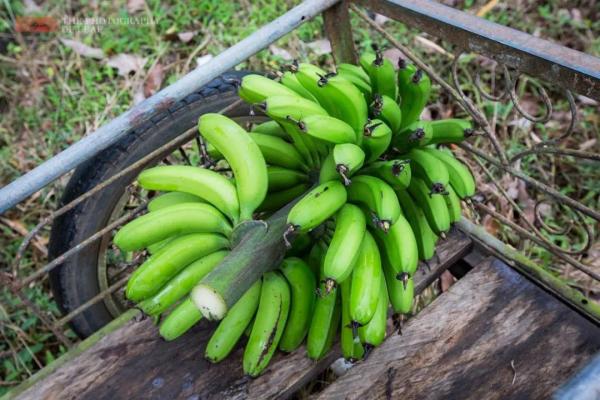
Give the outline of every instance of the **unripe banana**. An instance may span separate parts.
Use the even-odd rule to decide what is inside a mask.
[[[350,315],[350,309],[351,287],[352,279],[347,279],[340,284],[341,300],[341,326],[340,343],[343,357],[350,362],[355,362],[363,358],[364,354],[364,348],[358,335],[357,329],[353,329],[352,322]]]
[[[176,237],[172,237],[163,240],[159,242],[154,243],[150,245],[146,248],[149,254],[154,255],[168,243],[174,239]]]
[[[300,154],[293,145],[278,137],[257,133],[251,133],[249,136],[258,146],[265,160],[268,164],[286,168],[298,171],[308,171],[308,168]]]
[[[272,121],[267,121],[257,125],[253,126],[251,132],[261,133],[266,135],[278,137],[285,140],[289,139],[288,135],[282,127],[277,121],[271,120]]]
[[[373,94],[373,100],[370,106],[370,115],[374,118],[379,119],[386,123],[395,135],[401,128],[403,119],[403,115],[400,107],[392,98],[385,95]]]
[[[468,121],[461,119],[445,119],[441,120],[431,121],[432,132],[432,136],[429,143],[433,144],[452,143],[458,143],[463,141],[474,134],[471,123]]]
[[[372,89],[369,76],[365,72],[362,68],[351,64],[341,64],[337,66],[337,75],[349,81],[360,90],[364,97],[366,102],[370,102],[371,97],[372,93]]]
[[[235,346],[254,317],[258,306],[261,293],[262,282],[259,278],[228,311],[224,318],[220,322],[207,344],[205,351],[205,358],[211,362],[216,363],[221,361],[228,356]]]
[[[267,169],[269,182],[269,192],[278,191],[288,189],[299,184],[308,182],[308,177],[307,175],[294,170],[281,167],[277,166],[273,166],[269,165]]]
[[[138,250],[171,237],[194,233],[219,233],[229,237],[233,229],[222,213],[211,205],[203,203],[184,203],[170,206],[141,216],[130,222],[121,228],[114,237],[113,241],[122,251],[131,251]]]
[[[330,342],[331,331],[337,332],[339,320],[336,314],[340,314],[340,308],[338,298],[338,289],[334,288],[328,293],[324,283],[320,283],[319,289],[308,334],[306,347],[307,351],[307,356],[312,359],[317,360],[326,354],[331,345]]]
[[[384,275],[382,274],[380,278],[380,290],[378,302],[375,313],[369,322],[365,325],[359,328],[358,331],[360,339],[364,346],[367,353],[373,348],[378,346],[384,341],[387,326],[388,306],[388,294]]]
[[[459,198],[454,190],[451,185],[447,187],[448,194],[444,198],[448,207],[450,220],[451,223],[458,222],[461,218],[461,204]]]
[[[310,268],[303,260],[294,257],[290,257],[283,260],[280,269],[290,285],[291,291],[291,307],[284,331],[279,343],[279,349],[286,352],[290,352],[295,350],[299,347],[306,336],[309,328],[312,316],[312,312],[316,298],[316,291],[317,285],[316,278]]]
[[[372,218],[376,224],[382,231],[387,232],[390,226],[396,222],[401,212],[397,197],[392,188],[384,181],[378,178],[367,175],[360,175],[354,177],[351,184],[347,187],[348,200],[353,203],[363,204],[369,209]]]
[[[418,247],[415,235],[409,223],[404,215],[400,215],[397,221],[391,227],[387,235],[375,229],[374,233],[378,240],[382,252],[396,273],[396,274],[407,273],[411,276],[414,274],[418,266]]]
[[[334,234],[325,256],[324,263],[324,277],[326,281],[328,289],[345,280],[351,275],[354,266],[359,256],[359,252],[366,229],[366,222],[364,214],[360,208],[351,204],[345,204],[336,215],[336,222]]]
[[[365,152],[358,146],[352,143],[336,144],[331,153],[333,159],[336,173],[342,177],[345,185],[348,185],[350,182],[349,178],[362,167],[365,159]]]
[[[399,152],[403,153],[407,152],[416,147],[424,147],[429,143],[432,137],[432,129],[430,121],[416,121],[403,129],[393,137],[393,145]]]
[[[390,144],[392,137],[392,131],[384,121],[376,119],[375,120],[371,120],[363,127],[363,135],[362,146],[364,150],[366,159],[365,163],[370,163],[378,159],[382,154],[386,152]]]
[[[422,112],[429,100],[431,89],[431,82],[429,77],[422,70],[418,70],[407,80],[403,79],[401,83],[400,77],[405,75],[399,73],[398,78],[399,78],[398,87],[401,100],[402,121],[401,128],[402,129],[419,119]]]
[[[166,191],[175,191],[187,193],[200,197],[217,208],[230,218],[234,223],[238,221],[239,217],[239,205],[238,198],[235,186],[225,177],[213,171],[201,168],[190,166],[172,166],[160,166],[147,169],[141,172],[138,178],[138,182],[142,188],[149,190]]]
[[[263,201],[266,195],[268,187],[268,178],[265,160],[258,146],[241,127],[232,120],[220,114],[211,113],[202,115],[199,119],[198,127],[201,134],[223,154],[230,166],[235,177],[240,208],[240,220],[252,219],[253,212]]]
[[[139,304],[139,306],[146,314],[153,315],[161,314],[183,297],[191,292],[194,286],[217,265],[218,265],[229,252],[227,251],[218,251],[201,258],[188,265],[164,286],[160,290],[157,294]]]
[[[423,210],[431,228],[437,234],[448,231],[450,227],[450,218],[447,205],[442,194],[432,194],[429,186],[421,179],[413,176],[408,189],[411,195]]]
[[[411,170],[412,176],[420,178],[429,186],[431,194],[444,194],[449,183],[449,172],[443,162],[428,152],[422,149],[413,149],[405,155],[411,162]]]
[[[303,195],[311,187],[308,183],[304,184],[300,184],[288,189],[270,193],[265,199],[258,209],[259,212],[275,211],[280,209],[297,198]]]
[[[253,377],[259,376],[269,363],[278,345],[287,320],[290,306],[290,289],[285,279],[280,273],[271,271],[264,274],[259,303],[253,327],[244,352],[243,359],[243,369],[245,373]]]
[[[300,131],[313,137],[329,143],[337,144],[346,143],[356,143],[356,135],[352,127],[345,122],[334,117],[319,115],[306,116],[297,123]]]
[[[314,115],[328,115],[327,111],[317,103],[298,96],[272,96],[266,98],[261,107],[265,114],[277,121],[286,121],[289,117],[294,120],[299,120],[307,116]]]
[[[306,256],[306,261],[309,266],[315,277],[321,276],[321,266],[324,261],[324,257],[327,249],[321,241],[317,241],[312,247],[307,257]]]
[[[288,233],[295,232],[306,232],[313,229],[335,214],[346,202],[347,198],[346,190],[341,182],[335,181],[331,181],[319,185],[313,189],[294,205],[290,211],[287,218],[288,228]]]
[[[408,160],[390,160],[386,161],[378,161],[370,164],[361,170],[361,174],[370,175],[377,177],[386,181],[395,191],[407,189],[410,182],[411,176],[411,169]]]
[[[404,191],[397,191],[397,195],[405,216],[409,222],[417,242],[417,244],[419,255],[419,259],[424,260],[428,260],[434,255],[436,242],[438,238],[429,225],[429,224],[422,209],[415,202],[408,192]]]
[[[169,192],[155,197],[148,203],[147,208],[149,212],[157,211],[163,208],[173,205],[185,203],[200,203],[205,202],[200,198],[189,193],[177,192]]]
[[[350,301],[350,316],[354,326],[362,326],[368,323],[376,312],[378,302],[380,295],[382,274],[381,263],[381,259],[378,247],[374,239],[370,233],[366,231],[363,238],[358,258],[352,272],[351,281],[352,279]]]
[[[283,73],[280,81],[283,85],[291,89],[299,95],[308,100],[318,103],[318,100],[305,88],[302,85],[298,80],[295,73],[287,71]]]
[[[241,83],[238,94],[242,99],[251,104],[254,104],[262,102],[268,97],[281,95],[288,96],[299,96],[296,92],[288,88],[280,83],[261,75],[254,74],[250,74],[243,77]]]
[[[383,260],[382,263],[390,302],[394,313],[408,314],[411,310],[414,296],[414,282],[413,277],[406,274],[400,276],[401,279],[398,279],[397,274],[387,260]]]
[[[329,113],[333,116],[345,122],[352,127],[356,135],[358,141],[359,137],[368,117],[368,106],[360,90],[349,81],[339,76],[334,76],[329,78],[323,77],[319,82],[323,95],[334,101],[336,106],[335,112]]]
[[[473,176],[467,166],[462,163],[452,155],[440,150],[427,148],[425,151],[434,156],[443,162],[449,174],[449,180],[452,187],[458,196],[463,199],[475,195],[475,181]]]
[[[202,314],[189,297],[187,297],[160,323],[159,333],[166,341],[171,341],[177,338],[186,332],[202,319]]]
[[[384,58],[381,52],[376,48],[374,48],[376,54],[370,53],[366,53],[360,57],[360,63],[362,67],[367,73],[369,75],[373,92],[388,96],[395,101],[397,97],[397,88],[394,68],[390,60]]]
[[[227,239],[221,235],[201,233],[195,233],[176,238],[169,242],[165,247],[145,261],[130,277],[127,286],[126,295],[130,300],[138,302],[156,294],[170,279],[185,267],[194,261],[218,250],[226,248],[229,244]]]

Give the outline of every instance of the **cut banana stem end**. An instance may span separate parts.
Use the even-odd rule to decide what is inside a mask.
[[[227,311],[227,306],[221,295],[212,288],[199,283],[191,292],[191,297],[193,302],[207,320],[221,320],[225,315]]]
[[[391,222],[387,220],[378,220],[377,226],[385,233],[387,234],[389,231],[391,226]]]

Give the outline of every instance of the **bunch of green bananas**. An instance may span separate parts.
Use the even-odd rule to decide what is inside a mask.
[[[265,369],[276,349],[291,353],[305,341],[308,356],[316,360],[326,355],[339,332],[344,357],[357,361],[384,340],[389,304],[396,313],[410,313],[414,295],[413,277],[419,260],[429,260],[434,254],[437,240],[461,217],[461,200],[475,194],[475,181],[468,168],[455,158],[451,150],[440,145],[460,142],[474,133],[470,122],[458,119],[427,121],[418,119],[430,96],[431,84],[427,75],[402,60],[397,69],[377,49],[360,57],[360,65],[340,64],[334,74],[313,65],[295,62],[277,81],[258,75],[247,75],[240,81],[239,96],[271,118],[247,131],[225,116],[205,113],[199,120],[199,131],[207,143],[210,156],[228,162],[234,176],[192,166],[159,166],[142,171],[137,183],[146,190],[166,192],[150,200],[147,213],[126,225],[115,235],[114,243],[125,252],[146,249],[150,256],[130,277],[125,295],[148,314],[155,316],[169,312],[160,324],[160,334],[171,341],[195,325],[203,315],[194,299],[196,285],[229,254],[233,229],[241,222],[264,217],[300,197],[287,216],[287,229],[284,235],[289,254],[277,271],[266,272],[226,313],[206,347],[206,358],[216,363],[228,355],[245,332],[248,336],[243,363],[245,373],[255,377]]]

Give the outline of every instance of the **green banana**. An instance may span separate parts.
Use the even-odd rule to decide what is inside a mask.
[[[202,314],[189,297],[186,297],[161,323],[159,329],[159,333],[165,340],[170,341],[174,340],[186,332],[202,319]]]
[[[211,362],[216,363],[221,361],[228,356],[235,346],[254,317],[259,304],[261,293],[262,282],[260,279],[255,282],[229,310],[212,335],[206,346],[205,353],[205,358]]]
[[[371,98],[372,93],[372,89],[370,79],[366,73],[361,67],[350,64],[344,64],[344,63],[337,66],[337,75],[347,80],[356,86],[360,90],[364,97],[365,101],[369,102]]]
[[[395,271],[387,260],[382,259],[383,269],[390,303],[391,303],[394,313],[408,314],[411,310],[414,296],[414,279],[406,274],[400,277],[404,279],[398,279]]]
[[[449,154],[444,151],[427,148],[423,150],[434,156],[438,159],[443,162],[448,172],[450,184],[458,196],[462,199],[475,195],[475,180],[468,167],[455,158],[452,153]]]
[[[234,223],[238,221],[239,217],[239,202],[235,186],[225,177],[213,171],[201,168],[190,166],[172,166],[160,166],[147,169],[141,172],[138,178],[138,182],[142,188],[149,190],[168,191],[177,191],[192,194],[205,200],[227,215]]]
[[[363,134],[362,147],[365,153],[365,163],[368,164],[376,160],[384,153],[385,153],[389,146],[392,138],[392,131],[386,123],[381,120],[375,119],[376,120],[371,120],[363,127]]]
[[[378,178],[367,175],[358,175],[353,178],[352,183],[347,187],[348,200],[353,203],[363,204],[369,209],[373,223],[386,233],[389,229],[390,225],[394,224],[398,218],[401,212],[397,197],[392,188],[384,181]]]
[[[373,348],[378,346],[384,341],[387,326],[388,306],[388,296],[385,279],[383,274],[381,274],[379,288],[380,286],[380,291],[375,313],[367,324],[358,328],[358,333],[361,341],[364,345],[365,351],[367,353]]]
[[[389,232],[385,234],[377,230],[373,231],[378,240],[381,250],[396,273],[398,280],[403,272],[413,276],[418,266],[418,247],[415,235],[410,225],[405,216],[401,214],[396,222],[390,228]]]
[[[411,162],[411,171],[413,176],[420,178],[429,186],[431,194],[445,194],[449,181],[449,172],[444,163],[430,153],[422,149],[413,149],[405,155]]]
[[[337,181],[331,181],[319,185],[313,189],[294,205],[290,211],[287,218],[288,228],[284,235],[284,239],[290,233],[295,232],[299,233],[309,231],[313,229],[335,214],[346,202],[347,198],[347,194],[343,184]]]
[[[418,251],[420,260],[428,260],[434,255],[436,242],[438,238],[429,225],[422,209],[418,206],[410,195],[410,194],[405,191],[397,191],[397,195],[403,211],[411,227],[417,242]]]
[[[350,362],[355,362],[363,358],[365,351],[358,335],[355,336],[356,329],[353,329],[352,321],[350,315],[350,309],[351,287],[352,279],[347,279],[340,284],[341,300],[341,326],[340,343],[343,357]]]
[[[316,300],[315,296],[317,285],[315,276],[308,265],[302,259],[291,257],[283,260],[280,269],[290,286],[291,290],[291,306],[287,322],[279,343],[279,349],[286,352],[290,352],[295,350],[299,347],[306,336],[309,328],[314,304]]]
[[[192,262],[198,259],[221,249],[227,248],[229,244],[227,239],[221,235],[202,233],[195,233],[182,236],[174,239],[163,247],[160,251],[148,258],[130,277],[127,285],[126,294],[127,298],[133,301],[141,301],[155,294],[176,274]]]
[[[154,243],[148,246],[147,245],[147,249],[148,253],[152,255],[156,253],[161,249],[168,243],[174,239],[174,237],[172,237],[163,240],[159,242]]]
[[[285,86],[297,93],[299,95],[308,100],[318,103],[318,100],[305,88],[302,85],[298,80],[294,72],[287,71],[282,74],[280,82]]]
[[[356,135],[352,127],[345,122],[334,117],[319,115],[312,115],[303,118],[297,122],[298,127],[300,131],[320,140],[330,143],[336,144],[347,143],[356,143]]]
[[[324,77],[319,80],[319,85],[324,96],[334,101],[336,106],[334,112],[330,112],[331,115],[345,122],[353,128],[358,141],[359,137],[368,117],[368,107],[364,97],[359,89],[346,79],[340,76],[335,76],[331,77]]]
[[[401,100],[401,106],[402,117],[401,130],[419,119],[422,112],[429,100],[431,89],[431,82],[429,76],[421,70],[417,70],[409,79],[406,79],[406,68],[398,76],[398,87]]]
[[[432,137],[432,129],[430,121],[424,121],[420,120],[414,122],[403,129],[393,137],[393,145],[399,152],[403,153],[407,152],[416,147],[424,147],[429,143]]]
[[[326,354],[330,346],[329,340],[332,330],[337,331],[336,314],[339,314],[338,288],[334,288],[329,292],[326,291],[325,283],[323,281],[319,287],[319,295],[317,297],[307,337],[307,341],[306,348],[308,357],[312,359],[317,360]]]
[[[152,297],[140,303],[139,306],[146,314],[153,315],[161,314],[180,299],[191,292],[192,288],[209,272],[222,261],[229,252],[227,251],[218,251],[201,258],[195,261],[186,267],[167,283]]]
[[[432,195],[430,188],[424,181],[419,178],[413,176],[408,189],[410,193],[417,203],[421,206],[429,224],[433,231],[438,235],[449,230],[450,226],[450,218],[448,209],[443,195]]]
[[[201,115],[198,122],[199,133],[204,137],[222,153],[229,164],[235,177],[240,208],[240,220],[252,219],[252,215],[255,210],[263,201],[267,193],[268,185],[267,169],[265,160],[259,147],[239,125],[232,120],[222,115],[214,113]]]
[[[365,154],[363,150],[357,145],[350,143],[336,144],[333,149],[325,159],[321,167],[319,179],[319,182],[326,182],[330,180],[339,179],[341,176],[344,186],[350,184],[350,177],[361,168],[364,162]]]
[[[309,266],[315,277],[321,276],[321,266],[324,261],[324,256],[326,252],[326,248],[320,240],[313,245],[306,258],[306,261]]]
[[[264,101],[267,97],[280,95],[291,96],[299,96],[296,92],[280,83],[261,75],[253,74],[249,74],[242,78],[240,87],[238,93],[243,100],[251,104],[256,104]]]
[[[432,144],[453,143],[458,143],[463,141],[474,134],[474,131],[470,122],[462,119],[445,119],[441,120],[431,121],[432,135],[431,140],[428,142]]]
[[[270,164],[267,168],[269,183],[269,192],[270,192],[288,189],[299,184],[308,182],[308,177],[307,175],[294,170],[281,167],[277,166],[271,166]]]
[[[113,241],[121,250],[126,251],[138,250],[171,237],[192,233],[220,233],[227,237],[231,236],[232,228],[225,216],[213,206],[203,203],[184,203],[174,205],[143,215],[123,226],[116,234]]]
[[[259,212],[267,212],[274,211],[278,210],[295,199],[299,197],[307,191],[311,186],[307,183],[294,186],[288,189],[270,193],[265,199],[258,209]]]
[[[403,190],[407,188],[410,182],[411,176],[411,169],[408,160],[388,160],[386,161],[377,161],[370,164],[359,172],[362,174],[371,175],[382,179],[386,182],[395,190]]]
[[[460,199],[454,190],[451,185],[447,187],[448,194],[444,198],[448,207],[450,220],[451,223],[458,222],[461,218],[461,206]]]
[[[278,272],[271,271],[264,274],[259,303],[253,327],[244,352],[243,359],[243,369],[246,374],[255,377],[261,374],[269,363],[278,345],[286,323],[290,306],[290,289],[284,277]]]
[[[270,120],[257,125],[253,126],[251,132],[259,133],[267,135],[272,136],[278,137],[287,141],[289,137],[285,131],[280,124],[276,121]]]
[[[184,203],[200,203],[205,202],[200,198],[189,193],[177,192],[168,192],[153,198],[148,204],[147,207],[148,211],[153,212],[169,206]]]
[[[303,158],[294,145],[293,145],[278,137],[257,133],[251,133],[249,136],[258,146],[265,160],[268,164],[290,169],[293,170],[307,172],[309,169]]]
[[[385,95],[375,94],[373,96],[373,100],[370,106],[370,113],[372,117],[382,120],[391,129],[393,134],[396,134],[401,128],[403,120],[403,113],[399,105],[390,97]]]
[[[395,76],[395,71],[393,65],[390,60],[384,58],[381,52],[378,48],[374,47],[375,54],[371,53],[365,53],[360,58],[360,62],[361,66],[370,77],[371,85],[374,93],[388,96],[395,101],[397,97],[397,86]]]
[[[325,256],[324,263],[324,272],[323,276],[326,280],[328,290],[337,284],[347,279],[351,274],[354,266],[359,256],[359,252],[366,229],[366,222],[365,217],[361,209],[354,205],[348,203],[341,208],[336,215],[336,221],[335,230],[332,239]]]
[[[350,316],[354,327],[362,326],[368,323],[375,313],[380,293],[380,281],[382,277],[381,259],[378,247],[372,235],[366,230],[360,249],[358,258],[352,272],[351,280],[350,311]]]

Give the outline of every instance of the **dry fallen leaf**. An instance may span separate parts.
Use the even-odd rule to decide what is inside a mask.
[[[196,58],[196,63],[198,68],[199,67],[206,64],[210,61],[211,61],[213,57],[211,54],[209,54]]]
[[[290,52],[285,49],[278,47],[274,45],[269,45],[269,50],[273,55],[278,56],[287,61],[293,60],[293,57]]]
[[[145,1],[143,0],[128,0],[127,5],[127,9],[130,14],[132,14],[142,10],[145,8]]]
[[[177,36],[180,41],[184,43],[187,43],[191,41],[198,32],[196,31],[187,31],[185,32],[177,33]]]
[[[482,222],[485,229],[485,230],[493,236],[496,236],[500,228],[500,226],[498,222],[493,218],[489,215],[485,215]]]
[[[105,58],[105,54],[101,49],[88,46],[76,40],[68,39],[64,38],[60,38],[60,40],[64,45],[83,57],[99,59]]]
[[[149,71],[144,84],[143,89],[143,93],[146,98],[151,96],[159,90],[161,86],[164,76],[164,72],[163,67],[160,63],[156,63]]]
[[[114,68],[118,68],[118,74],[122,76],[129,76],[129,75],[137,72],[143,68],[147,60],[147,59],[135,55],[123,53],[110,57],[107,61],[107,65]]]
[[[306,44],[316,55],[321,55],[331,53],[331,45],[328,39],[319,39],[312,42]]]

